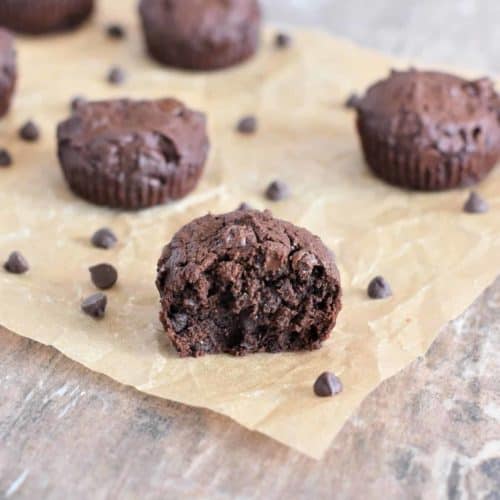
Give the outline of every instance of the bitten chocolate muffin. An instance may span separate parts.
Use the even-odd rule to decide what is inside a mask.
[[[375,174],[391,184],[418,190],[440,190],[472,185],[486,176],[496,163],[500,155],[499,97],[489,79],[469,81],[450,74],[412,70],[401,72],[393,71],[388,79],[379,82],[370,87],[363,98],[357,102],[357,124],[366,161]]]
[[[161,63],[170,66],[196,70],[213,70],[232,66],[248,58],[256,52],[259,43],[261,15],[258,0],[141,0],[139,8],[147,47],[151,56]]]
[[[33,34],[40,34],[73,29],[87,19],[93,11],[94,4],[94,0],[0,0],[0,25],[19,32]]]
[[[7,30],[0,28],[0,117],[4,116],[8,111],[15,86],[17,77],[16,62],[16,55],[14,45],[14,39]]]
[[[193,221],[181,229],[164,249],[158,265],[157,285],[161,298],[160,318],[169,337],[181,356],[199,356],[209,353],[229,353],[235,355],[244,355],[248,353],[310,350],[319,348],[334,326],[341,307],[341,290],[339,274],[332,254],[316,236],[287,222],[276,219],[267,211],[240,210],[220,216],[208,215]]]
[[[149,101],[135,101],[123,99],[98,102],[83,103],[74,109],[72,116],[58,126],[57,134],[59,159],[66,179],[73,192],[95,204],[125,209],[140,209],[182,198],[196,186],[204,168],[209,148],[205,116],[189,109],[179,101],[172,99]]]

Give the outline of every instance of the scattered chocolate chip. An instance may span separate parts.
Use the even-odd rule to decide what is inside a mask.
[[[237,132],[244,134],[252,134],[256,132],[258,126],[257,117],[249,115],[244,117],[240,119],[237,125]]]
[[[266,198],[272,201],[280,201],[286,199],[292,194],[288,185],[282,181],[276,180],[271,183],[266,190],[265,194]]]
[[[246,202],[242,202],[239,206],[237,210],[251,210],[253,207],[249,204]]]
[[[107,303],[107,298],[105,294],[99,292],[88,297],[82,302],[81,307],[82,311],[88,315],[94,318],[99,319],[103,318],[105,314]]]
[[[12,159],[11,155],[8,150],[2,148],[1,150],[0,148],[0,167],[8,167],[12,165]]]
[[[330,372],[323,372],[317,379],[314,384],[314,392],[317,396],[322,397],[328,397],[336,395],[343,391],[343,385],[341,381],[334,373]]]
[[[109,38],[116,39],[123,39],[126,35],[126,31],[125,29],[122,25],[114,23],[109,25],[106,28],[106,32]]]
[[[357,109],[359,105],[360,99],[358,95],[354,93],[352,93],[345,102],[344,105],[347,109]]]
[[[29,263],[21,253],[17,251],[13,251],[9,256],[7,260],[4,264],[4,269],[8,272],[14,274],[22,274],[26,273],[29,269]]]
[[[382,299],[390,297],[393,293],[391,288],[388,282],[381,276],[376,276],[370,283],[367,290],[368,296],[373,299]]]
[[[107,249],[112,248],[116,244],[118,240],[114,233],[110,229],[106,228],[101,228],[92,235],[91,241],[94,246],[98,248]]]
[[[176,333],[178,333],[182,331],[187,327],[188,322],[188,318],[187,314],[179,313],[174,315],[171,319],[172,325]]]
[[[75,96],[71,101],[71,110],[74,111],[81,106],[87,102],[87,100],[84,96],[78,95],[80,96]]]
[[[40,135],[40,131],[38,127],[34,122],[30,120],[23,125],[19,131],[19,136],[24,140],[30,142],[34,142],[38,140]]]
[[[292,41],[292,39],[290,35],[281,32],[281,33],[276,34],[274,42],[276,47],[281,49],[286,48],[287,48],[291,45]]]
[[[103,263],[90,267],[89,269],[91,276],[92,281],[96,287],[102,290],[106,290],[114,286],[118,278],[118,274],[115,268],[109,264]]]
[[[478,194],[474,191],[471,191],[469,197],[463,207],[464,212],[472,214],[480,214],[485,213],[489,211],[489,204]]]
[[[120,67],[116,66],[110,69],[107,77],[108,82],[114,85],[119,85],[123,83],[126,79],[126,74],[124,70]]]

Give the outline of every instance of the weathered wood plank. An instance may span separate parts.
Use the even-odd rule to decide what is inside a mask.
[[[194,409],[148,396],[89,371],[53,350],[2,330],[0,334],[0,443],[0,492],[20,498],[164,498],[199,497],[222,498],[332,498],[375,498],[383,490],[388,498],[465,498],[465,491],[473,498],[493,498],[498,488],[500,455],[500,365],[497,360],[500,335],[500,279],[461,319],[444,330],[426,357],[416,361],[406,370],[383,384],[348,422],[323,461],[318,463],[208,411]]]

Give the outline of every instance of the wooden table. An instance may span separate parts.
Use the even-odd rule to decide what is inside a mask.
[[[379,498],[383,490],[385,498],[479,498],[497,500],[500,486],[500,371],[499,356],[500,334],[500,279],[462,318],[445,329],[427,355],[379,387],[364,403],[343,429],[322,462],[315,462],[263,436],[246,430],[224,417],[145,395],[86,369],[53,350],[5,331],[0,332],[0,377],[2,398],[0,404],[0,489],[6,498],[93,498],[264,498]]]
[[[49,348],[0,329],[0,498],[52,499],[85,498],[275,498],[433,498],[498,500],[500,493],[500,279],[457,321],[445,328],[427,355],[379,387],[352,416],[321,462],[313,461],[261,435],[247,431],[223,416],[150,397],[89,371]],[[457,45],[473,27],[476,36],[468,36],[473,46],[478,40],[493,39],[497,30],[494,15],[500,19],[499,3],[488,0],[422,2],[411,8],[399,0],[373,1],[368,8],[365,1],[307,0],[290,4],[289,0],[267,0],[267,13],[274,19],[321,20],[337,32],[399,54],[443,56],[442,61],[464,65],[470,51],[457,49]],[[494,47],[485,46],[477,55],[476,67],[494,67]],[[479,4],[491,7],[490,14],[478,12]],[[454,12],[452,29],[442,28]],[[440,27],[441,42],[434,35]],[[471,18],[484,23],[471,25]]]

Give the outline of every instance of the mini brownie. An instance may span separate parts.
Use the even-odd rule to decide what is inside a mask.
[[[356,103],[358,129],[366,161],[375,174],[389,183],[411,189],[432,191],[472,185],[486,176],[496,163],[500,155],[499,97],[489,79],[470,81],[449,74],[411,69],[403,72],[393,71],[388,79],[378,82],[368,89],[365,96]]]
[[[83,103],[75,108],[71,117],[59,125],[57,131],[59,159],[66,179],[71,189],[78,195],[95,204],[125,209],[140,209],[182,198],[195,188],[202,173],[209,149],[205,116],[189,109],[179,101],[172,99],[148,101],[122,100]]]
[[[165,65],[195,70],[213,70],[232,66],[248,58],[256,52],[259,44],[261,15],[258,0],[142,0],[139,7],[146,43],[150,54],[161,63]]]
[[[14,39],[8,31],[0,28],[0,117],[4,116],[8,111],[15,86],[17,77],[16,62],[16,55],[14,45]]]
[[[157,286],[161,297],[160,319],[169,337],[181,356],[199,356],[209,353],[229,353],[235,355],[244,355],[248,353],[310,350],[319,348],[334,326],[341,307],[341,290],[339,273],[332,254],[318,238],[304,229],[274,218],[269,211],[240,210],[219,216],[208,215],[195,220],[183,227],[165,248],[158,264]]]
[[[88,18],[93,10],[94,4],[94,0],[0,0],[0,25],[22,33],[37,34],[68,30],[76,27]]]

